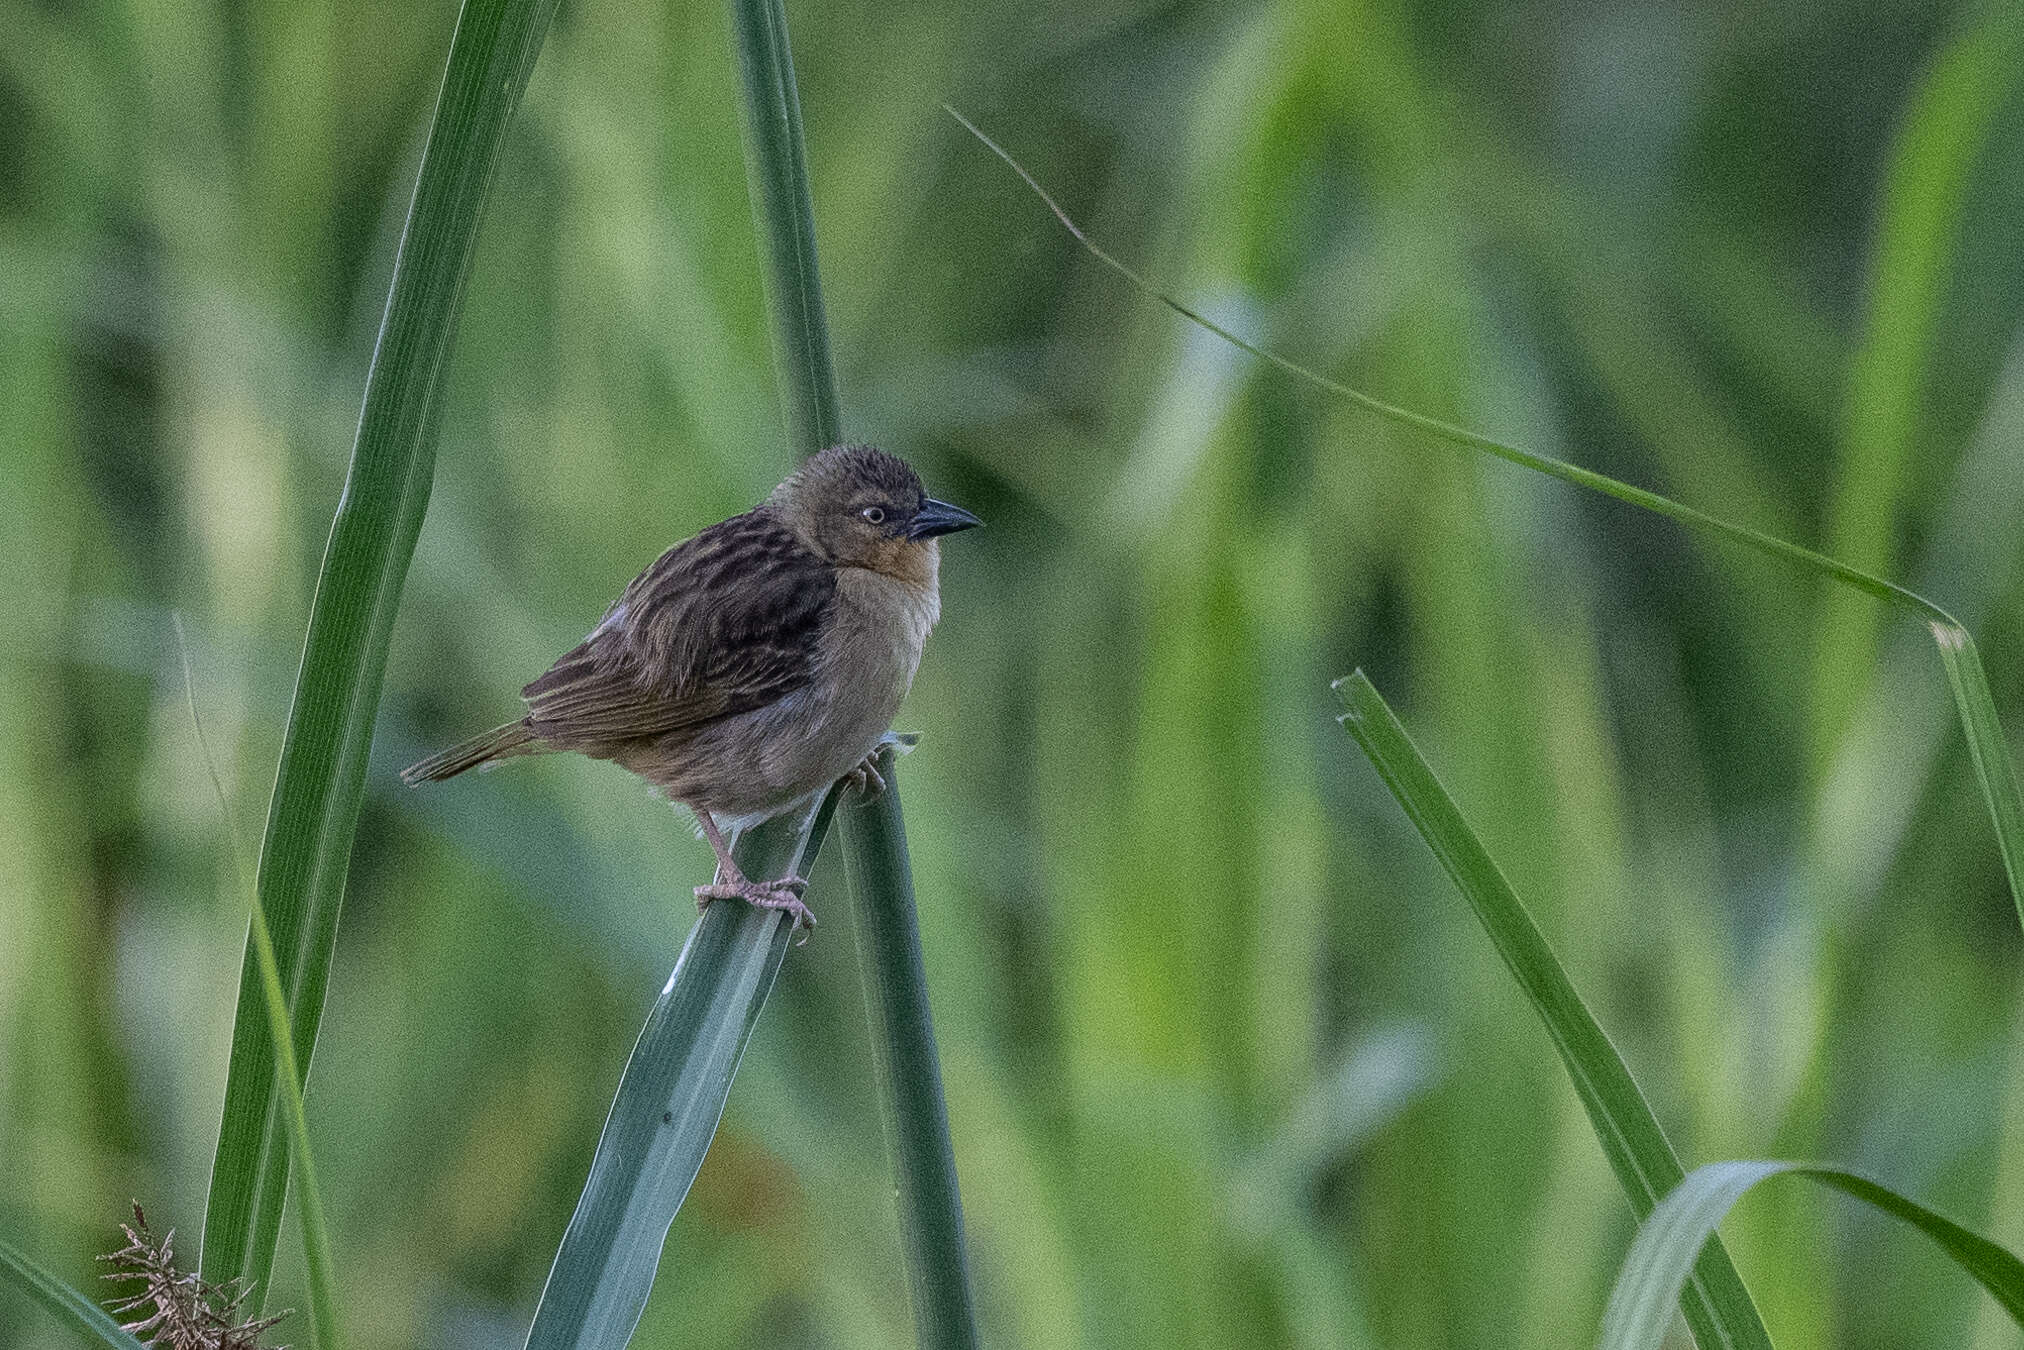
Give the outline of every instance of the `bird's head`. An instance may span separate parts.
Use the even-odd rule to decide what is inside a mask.
[[[768,503],[813,551],[835,565],[862,567],[907,581],[924,582],[933,580],[940,536],[981,524],[978,518],[962,508],[927,496],[916,472],[901,459],[871,446],[848,445],[829,448],[809,458],[795,474],[775,489]]]

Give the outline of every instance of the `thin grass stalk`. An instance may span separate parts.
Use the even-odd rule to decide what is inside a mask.
[[[1599,1350],[1661,1350],[1671,1319],[1671,1308],[1700,1250],[1710,1241],[1719,1223],[1748,1190],[1774,1176],[1797,1175],[1852,1196],[1926,1233],[1958,1267],[1981,1284],[2017,1325],[2024,1328],[2024,1263],[2004,1248],[1893,1189],[1857,1172],[1833,1165],[1770,1161],[1727,1161],[1703,1165],[1678,1184],[1645,1220],[1623,1264],[1605,1314]]]
[[[1138,292],[1230,344],[1358,408],[1440,439],[1599,493],[1744,546],[1883,601],[1924,621],[1935,641],[1948,678],[2020,920],[2024,924],[2024,799],[1975,642],[1964,624],[1924,595],[1828,556],[1566,462],[1518,447],[1382,400],[1245,339],[1164,292],[1091,239],[1045,188],[1006,150],[955,109],[944,104],[945,111],[1013,170],[1088,253],[1127,281]]]
[[[868,1008],[877,1083],[890,1161],[898,1187],[911,1299],[919,1346],[971,1350],[978,1344],[958,1186],[926,986],[893,747],[880,750],[876,767],[886,783],[883,792],[871,796],[850,792],[842,809],[845,857],[855,906],[857,951]]]
[[[289,1032],[290,1018],[269,927],[225,787],[207,738],[198,705],[187,639],[180,613],[173,618],[191,723],[225,828],[237,882],[249,900],[251,935],[256,945],[269,1028],[279,1052],[279,1079],[287,1114],[305,1260],[310,1290],[311,1317],[316,1344],[324,1350],[338,1350],[335,1284],[328,1232],[308,1129],[299,1070]]]
[[[321,568],[255,882],[259,908],[269,920],[278,976],[292,1020],[291,1048],[303,1076],[309,1071],[321,1014],[392,624],[430,492],[439,391],[481,215],[506,127],[530,74],[557,0],[468,0],[461,11],[394,270],[347,476]],[[276,1078],[279,1042],[270,1029],[257,935],[250,932],[242,969],[227,1085],[203,1234],[201,1271],[212,1282],[248,1279],[257,1305],[266,1294],[288,1177],[287,1123]]]
[[[884,1132],[893,1145],[899,1213],[918,1340],[921,1347],[971,1346],[977,1341],[959,1194],[933,1037],[900,806],[896,795],[882,808],[843,811],[840,827],[847,856],[859,860],[850,872],[867,1006],[871,1008]],[[798,97],[782,0],[731,0],[744,95],[747,175],[762,251],[776,367],[789,434],[798,450],[808,454],[843,440],[840,404],[826,321]]]
[[[1360,671],[1335,683],[1346,707],[1343,723],[1464,896],[1543,1023],[1569,1075],[1605,1155],[1637,1217],[1643,1221],[1680,1182],[1685,1172],[1642,1092],[1511,885],[1375,687]],[[1678,1291],[1679,1304],[1701,1350],[1770,1350],[1771,1342],[1748,1292],[1719,1239],[1710,1237]]]
[[[736,1070],[790,944],[789,920],[781,913],[737,902],[716,902],[698,920],[628,1059],[596,1149],[592,1166],[542,1292],[527,1338],[528,1350],[619,1350],[628,1343],[648,1300],[667,1235],[714,1137]],[[739,836],[733,854],[749,876],[781,876],[810,868],[834,814],[835,790],[803,816],[775,818]]]
[[[145,1350],[142,1343],[121,1328],[120,1324],[89,1298],[6,1242],[0,1240],[0,1274],[31,1296],[58,1320],[78,1333],[114,1350]]]

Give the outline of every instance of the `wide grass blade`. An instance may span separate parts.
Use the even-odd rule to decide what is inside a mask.
[[[1962,1268],[1986,1289],[2020,1326],[2024,1326],[2024,1264],[2008,1251],[1896,1191],[1858,1173],[1830,1165],[1769,1161],[1726,1161],[1703,1165],[1677,1185],[1644,1221],[1623,1266],[1609,1302],[1599,1344],[1602,1350],[1657,1350],[1665,1338],[1673,1303],[1704,1245],[1713,1243],[1717,1225],[1748,1190],[1772,1176],[1798,1175],[1853,1196],[1925,1232]]]
[[[143,1350],[142,1343],[122,1329],[118,1323],[93,1301],[4,1241],[0,1241],[0,1272],[49,1310],[57,1319],[98,1343],[119,1350]]]
[[[896,795],[886,806],[844,812],[841,829],[855,878],[863,875],[867,885],[852,885],[867,1003],[872,1010],[885,1133],[890,1141],[918,1340],[923,1347],[977,1343],[960,1206],[940,1077],[927,1016],[928,1004],[900,810]],[[776,367],[790,436],[800,452],[813,452],[843,440],[840,404],[823,303],[799,103],[782,0],[731,0],[743,82],[749,187],[763,249]],[[892,886],[904,881],[904,904]]]
[[[878,1091],[897,1188],[917,1344],[942,1350],[961,1350],[978,1345],[960,1202],[920,946],[912,880],[892,746],[880,751],[876,767],[886,782],[884,791],[868,798],[853,792],[843,809],[845,852],[858,927],[857,945],[871,1031]]]
[[[653,1285],[665,1238],[714,1137],[740,1058],[790,945],[787,916],[740,902],[717,902],[697,922],[633,1049],[604,1126],[586,1183],[557,1253],[529,1330],[528,1350],[619,1350],[633,1334]],[[834,812],[835,790],[805,815],[768,821],[735,841],[733,854],[750,877],[779,877],[812,865]]]
[[[1028,185],[1083,248],[1145,295],[1221,339],[1358,408],[1441,439],[1602,494],[1758,551],[1893,605],[1925,621],[1937,641],[2005,865],[2021,923],[2024,919],[2024,814],[2019,811],[2014,763],[1987,696],[1987,678],[1966,627],[1935,603],[1916,592],[1825,555],[1569,463],[1523,449],[1381,400],[1250,342],[1171,297],[1095,243],[1016,159],[956,110],[945,105],[945,111],[1009,166]]]
[[[1576,989],[1514,890],[1374,686],[1360,671],[1335,683],[1347,709],[1342,721],[1465,897],[1544,1024],[1566,1068],[1608,1160],[1640,1221],[1683,1179],[1683,1167],[1629,1071]],[[1719,1239],[1711,1239],[1683,1283],[1678,1302],[1702,1350],[1729,1347],[1769,1350],[1770,1341],[1750,1297]]]
[[[505,128],[534,64],[557,0],[467,0],[460,15],[376,345],[347,478],[324,555],[260,857],[256,892],[267,917],[284,1001],[291,1011],[293,1056],[307,1075],[317,1034],[393,620],[431,485],[438,394],[481,214]],[[207,1280],[251,1280],[256,1302],[265,1296],[289,1173],[287,1131],[277,1078],[277,1041],[270,1030],[256,934],[250,934],[242,970],[224,1105],[205,1221],[201,1267]]]

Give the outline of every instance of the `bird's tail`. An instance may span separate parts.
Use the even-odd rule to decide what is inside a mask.
[[[488,765],[506,757],[539,752],[542,748],[522,720],[500,726],[405,768],[399,775],[410,787],[424,782],[448,779],[472,768]]]

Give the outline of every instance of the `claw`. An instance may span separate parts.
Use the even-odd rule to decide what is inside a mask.
[[[719,900],[742,900],[758,908],[784,911],[790,916],[790,929],[814,929],[817,921],[801,897],[808,884],[804,878],[791,875],[772,882],[754,882],[749,880],[721,881],[693,888],[699,913],[705,911],[710,903]],[[806,943],[805,932],[798,941]]]
[[[877,796],[885,791],[886,783],[876,766],[877,752],[875,751],[844,775],[844,780],[865,796]]]

